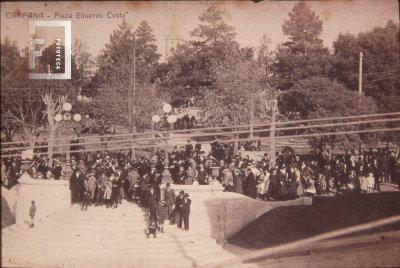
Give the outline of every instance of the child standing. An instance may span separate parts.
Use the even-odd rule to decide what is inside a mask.
[[[368,189],[368,193],[372,193],[371,192],[375,185],[375,179],[372,172],[371,171],[368,175],[367,180]]]
[[[29,227],[29,228],[33,228],[34,226],[34,218],[36,210],[35,201],[31,201],[31,205],[29,215],[31,219],[31,223]]]
[[[150,234],[153,234],[153,238],[157,238],[156,235],[158,227],[157,228],[156,222],[152,220],[149,227],[148,228],[146,236],[147,234],[147,238],[150,238]]]
[[[367,177],[363,176],[362,176],[360,180],[360,185],[361,193],[363,193],[363,194],[367,192],[368,190],[368,181]]]
[[[87,208],[88,206],[91,202],[91,191],[87,188],[87,184],[83,192],[83,201],[82,210],[86,210],[87,212]]]
[[[158,223],[161,230],[161,233],[164,233],[163,228],[164,222],[168,215],[166,206],[166,202],[165,201],[161,201],[157,207],[156,212],[156,214],[158,219]]]

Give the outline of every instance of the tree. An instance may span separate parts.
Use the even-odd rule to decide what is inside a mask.
[[[3,126],[17,130],[21,135],[24,141],[30,143],[30,147],[33,147],[35,142],[41,134],[44,128],[45,122],[45,117],[43,113],[45,106],[41,98],[41,93],[35,88],[19,88],[18,90],[14,90],[11,88],[2,88],[1,109],[2,132],[3,130]]]
[[[390,19],[385,27],[375,27],[372,31],[361,32],[356,36],[348,33],[344,34],[341,33],[333,44],[333,50],[335,58],[335,72],[334,76],[340,82],[346,84],[349,89],[354,91],[358,90],[359,56],[361,51],[363,54],[363,91],[367,95],[379,99],[385,97],[396,96],[400,95],[400,86],[399,67],[400,63],[399,26]]]
[[[204,92],[204,99],[199,102],[204,111],[211,117],[210,124],[215,125],[239,125],[250,124],[251,114],[254,114],[254,110],[256,97],[261,91],[265,90],[266,84],[262,82],[265,81],[265,72],[253,62],[248,61],[232,66],[228,66],[220,65],[213,70],[216,81],[216,87],[208,89]]]
[[[72,47],[72,56],[74,59],[79,77],[77,83],[81,85],[81,86],[85,86],[88,85],[91,79],[94,75],[94,72],[95,62],[91,54],[87,52],[88,48],[84,43],[82,40],[76,38],[73,46]]]
[[[172,86],[180,85],[193,87],[204,86],[212,86],[215,81],[211,72],[212,66],[217,66],[223,64],[235,64],[241,61],[249,60],[253,58],[253,48],[240,48],[239,44],[234,40],[236,35],[234,27],[227,24],[223,18],[227,11],[220,9],[216,3],[212,3],[202,14],[199,18],[200,22],[199,27],[190,32],[191,36],[196,39],[179,46],[177,50],[172,57],[168,59],[169,70],[166,74],[166,78],[163,82],[163,85]]]
[[[278,104],[281,113],[285,115],[290,120],[299,120],[351,116],[377,113],[378,108],[374,99],[361,95],[356,92],[350,91],[343,86],[326,78],[311,78],[297,82],[291,90],[287,91],[282,94]],[[322,149],[329,145],[332,149],[338,146],[349,147],[359,145],[362,141],[360,134],[347,134],[345,135],[335,135],[312,137],[309,141],[310,145],[315,148]],[[308,129],[305,133],[324,133],[360,130],[372,128],[370,124],[359,125],[339,126]],[[328,123],[332,123],[332,121],[321,121],[305,125],[316,125]],[[365,141],[368,136],[364,136]]]
[[[257,50],[257,63],[261,66],[266,70],[267,75],[271,73],[271,67],[274,61],[274,57],[273,53],[270,49],[269,46],[271,42],[271,41],[265,33],[260,41],[260,45]]]
[[[131,86],[131,80],[133,76],[134,51],[136,51],[135,55],[136,65],[136,73],[137,83],[142,84],[149,83],[161,54],[156,53],[157,48],[152,30],[146,21],[142,21],[137,30],[133,32],[133,27],[124,20],[117,31],[116,29],[110,36],[110,42],[97,58],[98,69],[93,79],[92,87],[104,87],[108,86],[115,87],[119,87],[125,90]]]
[[[1,43],[1,79],[3,87],[8,87],[6,80],[11,81],[13,77],[15,77],[19,71],[20,64],[22,60],[17,43],[12,41],[7,35]],[[7,106],[5,102],[5,97],[2,91],[1,120],[1,130],[5,135],[5,141],[12,141],[15,134],[18,130],[17,126],[13,124],[13,120],[9,118],[4,116],[7,112]]]
[[[145,129],[144,122],[149,122],[154,108],[160,101],[158,92],[151,83],[157,67],[160,54],[156,53],[157,48],[152,30],[146,21],[142,21],[134,33],[132,30],[134,28],[125,21],[110,36],[110,42],[97,58],[98,69],[92,81],[91,88],[84,90],[85,96],[93,96],[91,104],[92,105],[94,117],[108,123],[125,125],[129,132]],[[134,75],[134,60],[136,63],[136,72]]]
[[[316,12],[310,10],[309,6],[302,0],[300,3],[296,4],[289,14],[289,20],[286,20],[282,26],[283,33],[289,36],[290,41],[284,43],[278,46],[276,54],[276,60],[274,66],[275,76],[280,83],[278,87],[282,89],[288,89],[295,83],[293,82],[311,77],[327,77],[331,70],[331,64],[329,56],[329,49],[323,46],[323,42],[320,38],[323,23],[315,13]]]

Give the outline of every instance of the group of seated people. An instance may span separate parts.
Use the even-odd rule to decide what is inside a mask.
[[[65,173],[63,170],[61,162],[56,158],[54,158],[52,166],[48,166],[48,160],[47,156],[36,155],[33,159],[26,171],[32,178],[38,179],[59,180],[59,179],[64,180],[66,179]],[[21,157],[14,157],[12,158],[2,159],[1,166],[1,172],[2,184],[9,189],[16,184],[18,179],[25,171],[21,169]]]

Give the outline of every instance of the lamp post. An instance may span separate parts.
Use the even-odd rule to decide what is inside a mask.
[[[161,118],[157,115],[153,115],[151,125],[152,137],[154,137],[154,124],[160,122]],[[175,123],[177,120],[177,119],[176,115],[168,115],[170,116],[165,116],[164,119],[169,124],[167,125]],[[169,114],[171,112],[172,108],[170,104],[166,103],[163,106],[163,110],[165,114]],[[165,151],[166,159],[168,159],[168,150],[167,152],[168,146],[168,139],[165,139]],[[169,135],[167,133],[163,133],[164,138],[165,137]],[[167,130],[171,129],[168,126]]]
[[[62,111],[54,116],[54,120],[58,123],[62,121],[63,121],[67,122],[71,120],[71,116],[75,122],[79,122],[82,118],[80,114],[74,114],[72,117],[71,112],[72,106],[69,102],[65,102],[62,107]],[[68,139],[67,141],[67,146],[66,161],[66,165],[65,170],[66,176],[67,178],[71,172],[72,174],[70,159],[70,149]]]

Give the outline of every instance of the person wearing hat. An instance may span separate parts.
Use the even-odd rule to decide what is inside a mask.
[[[108,180],[108,178],[105,173],[105,171],[106,170],[102,169],[97,173],[97,187],[96,202],[95,207],[99,206],[104,197],[106,189],[106,184]]]
[[[112,180],[112,189],[111,198],[111,202],[113,205],[113,209],[116,209],[118,206],[118,200],[120,184],[119,179],[119,174],[116,172],[115,171],[112,175],[114,178],[114,180]]]
[[[87,188],[90,192],[90,201],[89,205],[91,206],[94,200],[95,192],[97,188],[97,180],[94,175],[95,175],[94,171],[91,171],[88,176],[87,187]]]
[[[164,191],[163,195],[165,203],[166,203],[167,217],[170,221],[170,223],[172,222],[174,223],[175,221],[176,220],[171,217],[173,211],[176,199],[175,191],[172,189],[170,183],[168,183],[166,184],[166,188]]]
[[[142,178],[140,180],[140,205],[146,208],[148,208],[148,206],[145,194],[149,189],[149,185],[150,179],[148,174],[144,174]]]
[[[255,176],[253,172],[252,171],[251,167],[248,167],[247,170],[247,175],[245,179],[245,195],[247,195],[247,196],[255,199],[257,195],[257,187],[256,189],[257,184]]]
[[[277,198],[279,183],[279,176],[277,173],[277,168],[273,167],[271,170],[271,173],[269,177],[269,183],[268,187],[267,196],[266,197],[268,201],[271,199],[271,196],[275,201]]]
[[[181,146],[180,148],[178,160],[183,160],[183,162],[186,158],[186,155],[185,146]]]
[[[71,205],[72,205],[78,202],[80,198],[81,192],[83,191],[84,187],[84,181],[86,180],[86,176],[82,173],[79,167],[77,167],[75,171],[71,176],[69,182],[69,188],[71,192]]]
[[[112,207],[112,202],[111,198],[112,192],[112,184],[115,179],[113,174],[111,174],[111,175],[108,179],[105,184],[104,196],[103,197],[105,201],[106,205],[106,208]]]
[[[190,194],[186,193],[184,194],[184,198],[180,205],[180,219],[178,225],[179,228],[183,227],[182,226],[182,219],[184,223],[184,229],[187,231],[189,231],[189,219],[191,200],[189,199],[189,195]]]
[[[138,184],[139,179],[140,181],[140,177],[137,171],[137,168],[135,167],[131,168],[126,169],[129,171],[127,175],[127,180],[129,184],[128,191],[127,199],[128,201],[132,201],[133,195],[136,194],[137,194],[136,187]]]
[[[156,212],[158,204],[158,202],[157,202],[153,186],[150,186],[148,190],[145,192],[146,202],[147,202],[150,214],[150,220],[157,220]]]
[[[160,201],[157,207],[156,212],[156,216],[158,220],[158,224],[160,229],[161,229],[161,233],[164,233],[163,228],[165,219],[168,217],[167,207],[166,206],[166,202],[164,201]]]
[[[204,165],[202,163],[199,165],[198,176],[199,177],[197,177],[199,185],[206,185],[208,184],[207,180],[208,178],[208,174],[205,168],[204,169]]]
[[[194,150],[193,145],[192,145],[190,140],[188,140],[187,143],[185,153],[186,158],[189,157],[193,150]]]
[[[60,179],[62,170],[63,170],[59,160],[56,158],[55,157],[53,164],[53,172],[54,178],[55,180],[59,180]]]
[[[185,193],[182,189],[180,192],[180,195],[176,197],[175,204],[175,208],[171,216],[171,220],[170,225],[172,224],[175,224],[177,221],[178,227],[178,228],[182,228],[182,222],[180,221],[181,217],[181,204],[184,200],[184,195]],[[173,220],[173,223],[172,222]]]

